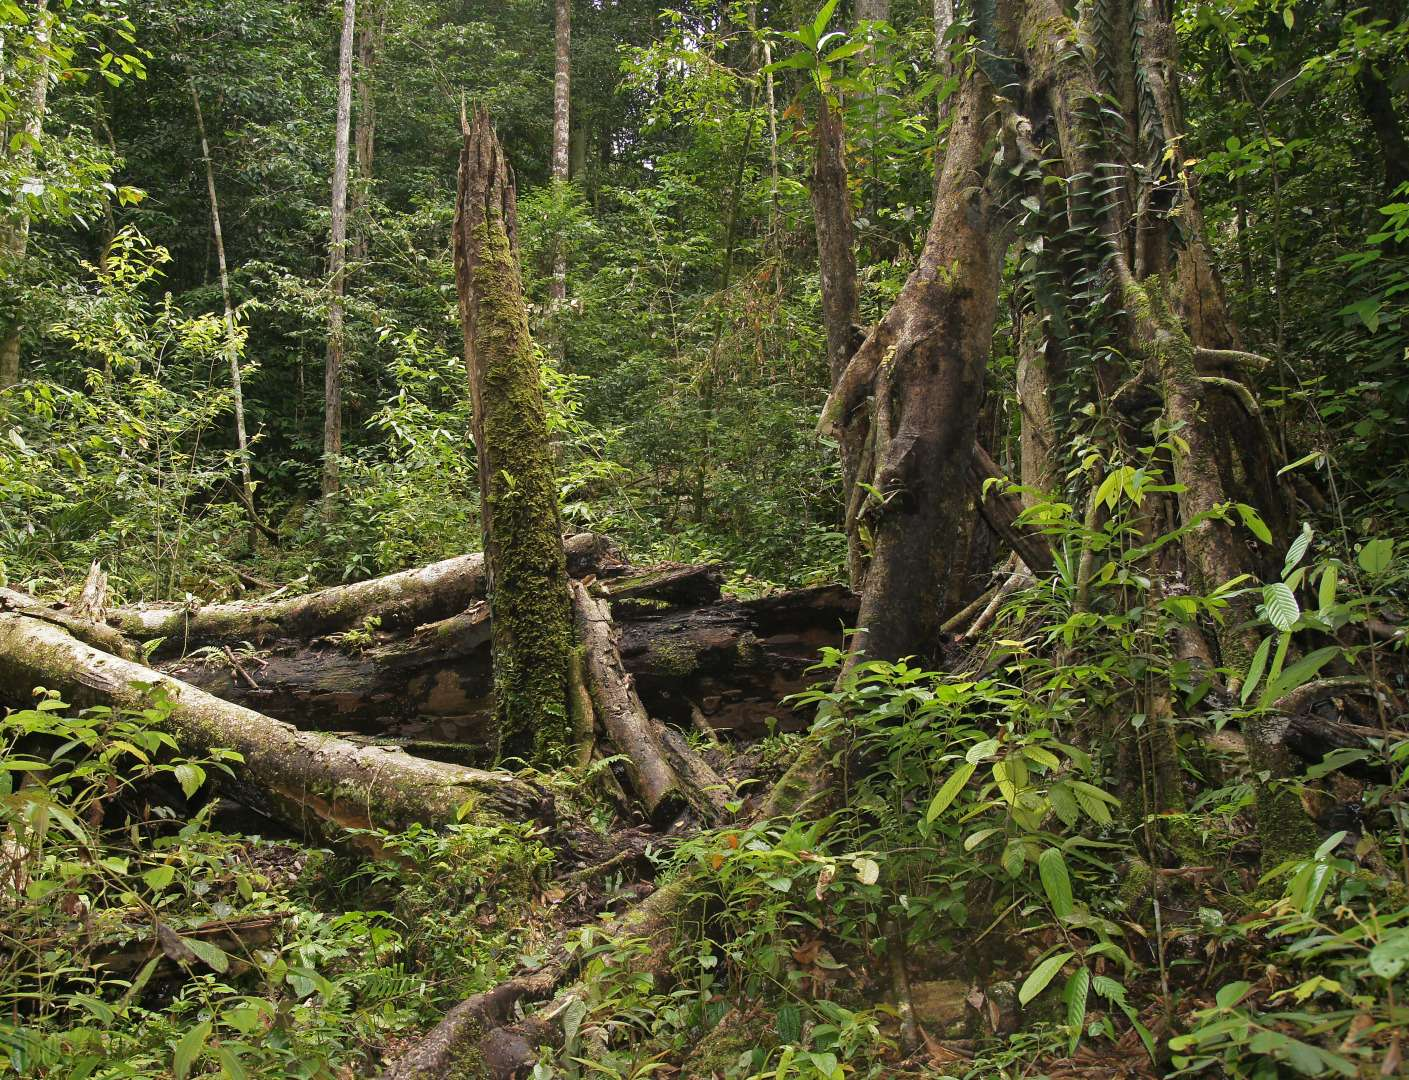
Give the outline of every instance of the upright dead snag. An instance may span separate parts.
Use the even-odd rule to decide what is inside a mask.
[[[518,263],[515,187],[486,110],[478,107],[464,126],[454,233],[455,261],[481,493],[481,519],[492,612],[496,741],[501,753],[559,757],[573,739],[566,692],[572,647],[572,618],[555,475],[535,347],[530,337]]]

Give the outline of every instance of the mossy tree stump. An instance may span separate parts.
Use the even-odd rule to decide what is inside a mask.
[[[530,335],[518,261],[516,205],[514,181],[485,109],[479,108],[465,121],[454,232],[455,263],[481,493],[481,520],[493,622],[494,740],[500,755],[530,756],[537,761],[561,759],[573,739],[567,697],[572,638],[572,618],[556,479],[536,350]]]

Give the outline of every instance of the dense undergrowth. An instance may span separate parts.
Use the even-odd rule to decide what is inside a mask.
[[[785,1077],[1223,1075],[1241,1077],[1396,1075],[1409,990],[1409,741],[1396,708],[1404,642],[1343,637],[1392,606],[1409,570],[1405,549],[1389,538],[1368,538],[1353,551],[1306,528],[1286,556],[1281,581],[1231,583],[1208,596],[1153,590],[1131,528],[1154,468],[1112,472],[1109,520],[1093,534],[1061,503],[1034,507],[1064,552],[1055,574],[1010,595],[989,631],[952,647],[947,671],[872,661],[831,685],[844,655],[831,649],[820,658],[817,688],[789,703],[813,717],[808,734],[772,735],[753,750],[757,779],[741,781],[734,806],[746,805],[809,738],[822,739],[842,780],[833,797],[788,819],[705,831],[655,851],[656,885],[684,881],[701,916],[680,926],[669,981],[656,982],[632,966],[646,942],[603,936],[592,911],[635,903],[643,886],[618,872],[585,897],[562,885],[552,853],[531,830],[462,825],[379,837],[387,857],[374,863],[254,834],[209,792],[229,755],[187,761],[163,732],[164,702],[136,713],[74,712],[50,697],[4,718],[5,944],[3,1033],[11,1071],[31,1076],[368,1076],[410,1035],[467,995],[542,962],[551,938],[567,929],[587,990],[534,1075]],[[1292,785],[1321,822],[1324,843],[1283,865],[1263,866],[1251,819],[1255,784],[1236,733],[1312,683],[1329,679],[1342,711],[1353,696],[1384,736],[1333,754]],[[1181,629],[1223,617],[1235,589],[1255,589],[1264,641],[1246,671],[1213,671],[1178,653]],[[553,782],[606,832],[616,827],[589,776],[564,773]],[[1284,664],[1292,635],[1328,643]],[[1076,566],[1091,547],[1098,551],[1083,599]],[[1136,710],[1165,697],[1174,704],[1165,718]]]

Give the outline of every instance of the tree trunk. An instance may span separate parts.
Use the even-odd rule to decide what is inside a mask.
[[[481,108],[464,125],[455,226],[455,263],[481,493],[480,513],[493,614],[493,661],[495,685],[495,742],[506,754],[533,754],[537,760],[563,756],[573,741],[567,696],[572,647],[572,620],[552,446],[548,431],[536,351],[530,336],[518,265],[516,204],[513,181],[486,111]]]
[[[205,172],[211,219],[223,304],[223,314],[226,332],[226,348],[230,370],[235,428],[244,501],[253,516],[254,512],[254,496],[247,439],[240,362],[240,348],[237,336],[214,172],[197,85],[193,76],[190,80],[190,89]]]
[[[325,399],[322,486],[323,516],[330,519],[334,511],[334,499],[340,488],[340,458],[342,446],[342,368],[345,350],[344,307],[350,124],[356,0],[344,0],[340,48],[331,208],[331,226],[329,256],[330,297],[328,315],[328,334],[325,367]]]
[[[376,125],[375,77],[378,50],[385,27],[385,4],[377,0],[365,14],[357,35],[357,102],[353,149],[355,164],[356,182],[350,189],[348,214],[354,232],[349,252],[354,263],[367,259],[369,222],[366,210],[373,175]]]
[[[290,827],[318,838],[347,840],[342,829],[404,829],[415,823],[439,825],[461,820],[467,806],[479,817],[551,820],[551,799],[543,791],[508,774],[464,768],[375,747],[359,746],[331,736],[307,732],[226,701],[149,668],[81,643],[62,627],[44,619],[16,613],[0,615],[0,696],[19,706],[26,703],[37,684],[60,692],[71,705],[140,708],[149,703],[152,686],[172,703],[167,726],[187,754],[202,754],[216,748],[238,751],[243,760],[234,766],[239,798]],[[351,838],[353,845],[377,848],[374,838]]]
[[[31,145],[41,137],[47,102],[48,78],[48,51],[50,44],[51,26],[47,0],[37,0],[32,18],[35,23],[35,37],[38,48],[23,126],[27,141],[20,151],[18,164],[21,170],[33,165],[34,157]],[[19,300],[17,296],[14,309],[5,316],[3,327],[0,331],[0,391],[17,384],[21,373],[21,314]],[[0,267],[17,279],[27,251],[30,226],[30,216],[21,199],[13,220],[5,224],[1,238],[5,248],[0,253]]]
[[[552,145],[552,177],[554,181],[565,184],[570,178],[570,92],[571,70],[571,0],[555,0],[555,64]],[[550,305],[557,315],[566,297],[566,252],[563,237],[555,237],[552,276],[550,287]]]
[[[963,570],[963,552],[954,550],[954,539],[961,534],[978,407],[995,318],[1001,246],[995,242],[992,202],[985,187],[990,144],[994,131],[991,97],[982,75],[971,75],[960,92],[929,232],[919,263],[893,305],[840,375],[824,409],[821,427],[845,445],[865,416],[870,397],[868,466],[857,479],[875,490],[862,515],[875,544],[866,574],[853,656],[893,660],[909,655],[932,659],[940,637],[942,606],[952,572]]]

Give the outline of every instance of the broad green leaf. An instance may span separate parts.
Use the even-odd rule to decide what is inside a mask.
[[[1270,530],[1256,510],[1247,504],[1237,503],[1235,508],[1245,526],[1263,543],[1272,543],[1272,536]]]
[[[1270,637],[1263,639],[1254,653],[1240,695],[1241,703],[1246,704],[1252,695],[1265,670],[1272,640]]]
[[[1282,574],[1284,579],[1303,559],[1309,547],[1314,534],[1309,524],[1303,524],[1302,530],[1289,547],[1284,563]]]
[[[200,939],[182,936],[181,940],[202,962],[218,973],[225,973],[229,967],[229,959],[225,952],[215,945]]]
[[[1370,968],[1379,977],[1387,980],[1397,978],[1409,963],[1409,929],[1402,928],[1391,933],[1372,949],[1369,955]]]
[[[1278,630],[1290,631],[1300,616],[1300,608],[1292,591],[1284,582],[1275,582],[1263,587],[1263,602],[1268,621]]]
[[[1227,984],[1218,990],[1215,996],[1217,1005],[1225,1009],[1235,1007],[1251,989],[1251,983],[1242,980]]]
[[[999,747],[998,739],[987,739],[977,743],[970,747],[966,754],[966,762],[976,764],[995,754]]]
[[[211,1022],[207,1019],[189,1029],[179,1042],[174,1052],[173,1069],[175,1080],[185,1080],[190,1074],[191,1067],[201,1055],[211,1031]]]
[[[820,40],[828,25],[840,0],[827,0],[819,12],[811,27],[816,38]]]
[[[1076,954],[1068,950],[1053,955],[1042,961],[1025,979],[1019,991],[1019,1001],[1021,1005],[1027,1005],[1043,991],[1066,963]]]
[[[1074,827],[1079,819],[1080,811],[1075,797],[1069,787],[1063,783],[1053,784],[1047,793],[1053,810],[1061,821],[1069,827]]]
[[[1079,968],[1068,978],[1063,995],[1066,1008],[1066,1021],[1071,1030],[1068,1051],[1069,1055],[1074,1052],[1082,1034],[1091,981],[1090,970],[1083,966]]]
[[[1364,572],[1373,576],[1381,574],[1388,569],[1393,557],[1394,541],[1387,538],[1376,538],[1365,543],[1357,554],[1357,563]]]
[[[175,867],[170,865],[162,865],[153,868],[143,873],[142,877],[147,886],[155,892],[159,892],[166,888],[175,877]]]
[[[1325,613],[1335,602],[1338,583],[1338,566],[1334,563],[1327,563],[1324,568],[1321,575],[1318,593],[1318,609]]]
[[[1042,852],[1038,860],[1039,873],[1044,889],[1055,914],[1059,918],[1063,918],[1071,913],[1074,907],[1072,888],[1068,871],[1063,854],[1059,848],[1048,848]]]
[[[976,770],[976,764],[967,762],[958,767],[945,782],[934,797],[926,813],[926,822],[932,822],[950,806]]]

